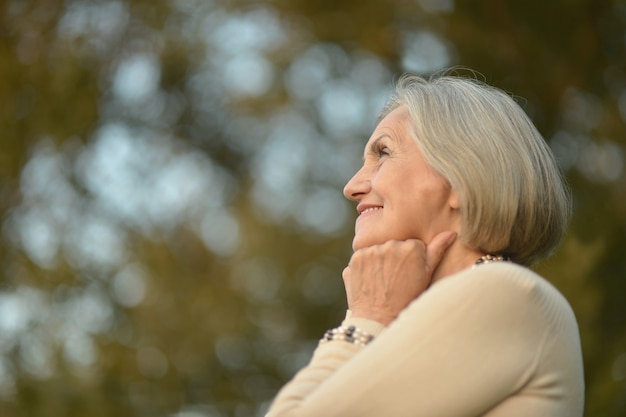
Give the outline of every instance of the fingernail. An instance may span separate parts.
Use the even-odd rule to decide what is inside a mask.
[[[452,244],[456,239],[457,237],[457,233],[455,232],[453,232],[449,237],[447,241],[448,244]]]

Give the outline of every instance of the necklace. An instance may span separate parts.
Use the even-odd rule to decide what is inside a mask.
[[[478,259],[472,267],[473,268],[481,264],[485,264],[495,262],[504,261],[508,261],[509,259],[508,257],[500,255],[495,255],[487,254]]]

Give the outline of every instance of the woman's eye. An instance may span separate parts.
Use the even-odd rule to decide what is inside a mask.
[[[381,146],[377,148],[377,153],[378,157],[390,156],[390,149],[385,146]]]

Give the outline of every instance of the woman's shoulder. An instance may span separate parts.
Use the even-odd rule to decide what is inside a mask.
[[[558,289],[542,276],[528,268],[511,262],[496,262],[476,266],[445,278],[431,287],[432,295],[439,297],[461,297],[466,300],[474,300],[480,306],[493,308],[499,305],[502,310],[533,310],[542,313],[543,318],[566,318],[570,320],[574,319],[574,314],[568,302]]]
[[[560,292],[548,281],[537,273],[526,267],[510,262],[491,262],[493,263],[477,265],[447,277],[436,283],[432,288],[437,290],[452,289],[456,287],[463,287],[464,290],[475,291],[490,291],[497,290],[506,292],[511,291],[531,294],[536,293],[549,293],[553,295],[560,295]]]

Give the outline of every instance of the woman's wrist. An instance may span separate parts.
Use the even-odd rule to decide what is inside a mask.
[[[383,325],[383,327],[387,327],[392,321],[394,321],[397,316],[393,316],[389,314],[378,313],[370,312],[357,311],[353,311],[351,318],[366,320],[375,322],[379,323]]]
[[[375,336],[379,335],[383,332],[386,327],[386,325],[380,321],[379,321],[364,317],[355,317],[354,312],[350,310],[348,310],[345,318],[340,325],[346,327],[350,326],[354,326],[366,332]]]

